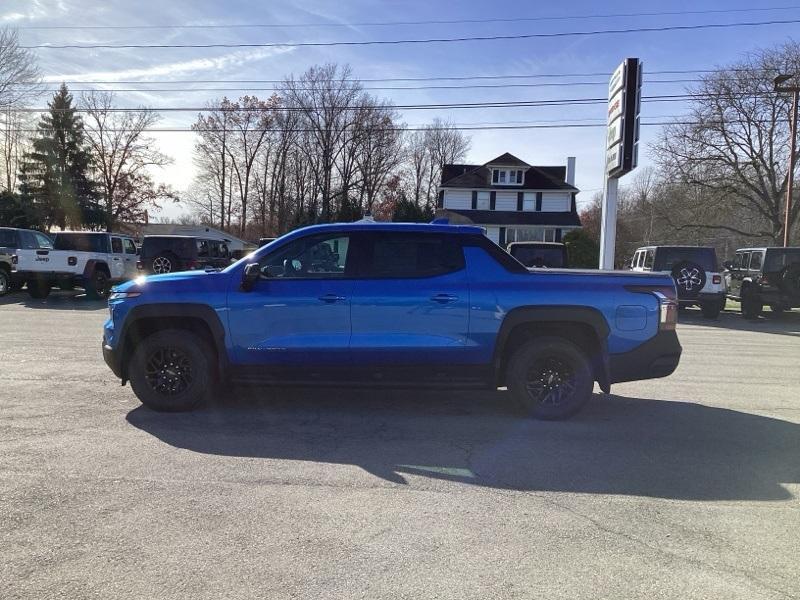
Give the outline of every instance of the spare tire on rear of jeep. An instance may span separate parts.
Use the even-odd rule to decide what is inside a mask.
[[[702,266],[696,263],[689,261],[682,261],[675,264],[671,271],[672,276],[680,299],[696,299],[699,293],[706,283],[706,273]]]

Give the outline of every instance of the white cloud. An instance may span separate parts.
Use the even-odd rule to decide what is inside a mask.
[[[0,23],[9,23],[19,21],[27,18],[27,15],[17,12],[8,13],[0,16]]]
[[[150,77],[165,77],[173,75],[234,68],[252,62],[273,56],[292,52],[295,48],[288,47],[284,48],[262,48],[244,51],[238,51],[216,57],[195,59],[187,61],[157,64],[147,67],[109,71],[83,72],[84,73],[52,75],[44,78],[46,82],[56,82],[67,80],[76,82],[97,80],[116,81]]]

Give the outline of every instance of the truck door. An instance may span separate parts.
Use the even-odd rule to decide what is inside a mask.
[[[113,236],[111,238],[111,258],[110,262],[111,280],[121,280],[125,279],[125,256],[121,237]]]
[[[404,367],[463,364],[469,330],[469,291],[463,252],[458,236],[450,234],[382,231],[360,235],[358,271],[353,290],[351,354],[356,367],[376,367],[380,370],[395,366]]]
[[[133,279],[138,275],[137,264],[138,257],[136,247],[134,241],[129,238],[122,238],[124,254],[124,279]]]

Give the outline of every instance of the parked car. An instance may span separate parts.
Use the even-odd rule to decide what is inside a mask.
[[[677,367],[681,351],[675,329],[677,310],[674,285],[668,274],[528,270],[487,238],[480,227],[389,223],[351,223],[311,226],[290,233],[221,271],[197,271],[151,276],[117,286],[109,299],[111,316],[104,326],[103,355],[111,370],[151,409],[172,411],[192,409],[211,396],[218,385],[233,382],[312,385],[359,384],[456,388],[507,386],[515,403],[536,418],[559,419],[575,414],[590,398],[595,380],[606,393],[615,382],[668,376]]]
[[[642,272],[669,272],[675,284],[679,302],[681,307],[700,306],[703,316],[714,320],[725,307],[726,297],[726,287],[722,274],[719,270],[715,249],[711,247],[691,246],[650,246],[636,249],[631,261],[631,270]]]
[[[25,282],[24,278],[16,271],[18,258],[17,253],[18,249],[45,249],[53,247],[51,239],[43,233],[33,230],[14,228],[0,227],[0,296],[21,288]]]
[[[510,254],[525,266],[531,268],[567,268],[569,264],[566,245],[559,242],[539,242],[528,241],[524,242],[513,242],[508,245],[507,250]]]
[[[52,249],[18,249],[17,275],[26,280],[29,293],[33,298],[44,298],[48,296],[53,286],[57,285],[63,289],[84,288],[90,298],[105,298],[112,283],[125,281],[136,276],[136,247],[132,238],[118,234],[94,232],[59,232],[54,237]]]
[[[226,242],[220,240],[176,235],[160,235],[158,236],[147,236],[143,238],[138,269],[146,273],[161,274],[189,270],[211,268],[223,268],[229,266],[231,262],[231,253]]]
[[[800,247],[763,247],[740,249],[736,251],[734,260],[725,263],[728,297],[741,303],[741,312],[743,316],[750,319],[757,318],[767,304],[775,314],[800,306]]]

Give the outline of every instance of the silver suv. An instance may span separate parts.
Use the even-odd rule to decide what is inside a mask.
[[[714,320],[724,308],[726,300],[726,285],[718,264],[715,249],[711,247],[689,246],[650,246],[637,249],[632,258],[630,269],[636,271],[665,271],[671,274],[677,290],[680,307],[700,306],[703,316]]]

